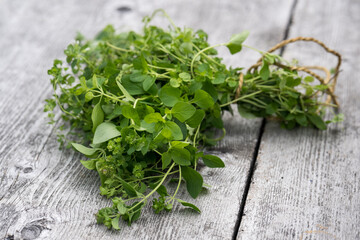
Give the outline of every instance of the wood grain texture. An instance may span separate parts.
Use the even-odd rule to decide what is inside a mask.
[[[358,100],[360,86],[359,77],[360,67],[359,53],[360,55],[359,34],[360,18],[360,2],[351,0],[343,1],[320,1],[299,0],[295,11],[294,20],[289,37],[304,36],[311,36],[322,40],[330,47],[339,51],[344,58],[336,92],[341,106],[340,112],[344,113],[345,121],[339,124],[331,125],[328,130],[323,132],[310,129],[298,129],[294,131],[281,130],[276,123],[270,122],[266,126],[254,175],[245,208],[245,212],[237,239],[360,239],[360,137],[360,111]],[[309,65],[317,64],[334,67],[336,58],[327,54],[315,44],[307,43],[296,43],[286,48],[285,57],[290,59],[294,57],[300,58],[300,62]]]
[[[0,34],[5,37],[0,38],[0,161],[1,168],[0,185],[0,238],[11,239],[113,239],[117,238],[132,239],[230,239],[233,233],[252,156],[256,142],[261,121],[245,121],[237,115],[234,117],[226,116],[227,136],[212,152],[223,158],[227,167],[220,170],[212,170],[204,167],[201,171],[207,184],[214,186],[195,200],[189,199],[183,190],[179,196],[185,200],[192,201],[202,209],[203,213],[199,215],[177,206],[171,214],[154,215],[151,210],[147,210],[141,219],[130,227],[124,227],[120,232],[108,231],[105,227],[96,225],[94,215],[98,209],[110,205],[109,201],[99,195],[99,181],[96,173],[84,169],[78,161],[83,157],[71,150],[59,151],[56,139],[56,130],[46,124],[46,115],[42,111],[44,98],[51,96],[51,89],[46,71],[52,64],[52,60],[63,56],[62,51],[73,39],[78,29],[86,36],[91,37],[107,24],[113,24],[120,30],[141,29],[141,18],[159,7],[165,8],[178,25],[202,28],[209,33],[211,43],[225,42],[233,34],[249,28],[252,32],[247,44],[265,48],[281,40],[290,11],[291,2],[286,0],[272,0],[267,9],[259,8],[261,1],[195,1],[117,1],[113,0],[101,1],[90,0],[64,1],[7,0],[0,2]],[[247,51],[233,58],[221,48],[220,54],[226,58],[226,62],[235,66],[249,66],[259,57]]]

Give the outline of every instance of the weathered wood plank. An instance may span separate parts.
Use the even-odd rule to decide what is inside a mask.
[[[360,49],[359,42],[360,36],[358,30],[360,26],[360,1],[318,1],[300,0],[296,9],[290,37],[303,36],[312,36],[322,40],[332,48],[343,54],[344,60],[336,92],[339,96],[341,107],[340,112],[345,113],[345,120],[342,124],[331,125],[329,130],[323,132],[310,129],[298,129],[294,131],[281,130],[276,123],[270,122],[266,126],[256,168],[246,204],[244,216],[237,239],[360,239],[360,233],[360,140],[359,136],[360,130],[360,108],[357,102],[360,85],[359,80],[360,64],[359,57]],[[297,44],[286,47],[285,58],[300,57],[300,62],[308,65],[317,64],[328,66],[336,66],[334,57],[326,54],[317,45],[309,43]]]
[[[227,165],[226,169],[214,170],[205,168],[201,170],[206,182],[214,187],[195,200],[191,200],[201,208],[203,212],[200,216],[177,206],[173,213],[156,215],[149,209],[138,222],[118,232],[109,231],[95,223],[94,214],[99,208],[109,205],[109,201],[98,195],[99,182],[96,173],[84,169],[78,161],[82,157],[71,150],[59,151],[54,129],[46,125],[45,115],[42,111],[43,100],[51,94],[51,89],[46,72],[54,58],[62,57],[62,51],[67,43],[71,42],[78,29],[87,36],[92,36],[105,25],[111,23],[120,29],[140,29],[141,18],[159,7],[165,8],[178,24],[203,29],[209,33],[211,43],[226,42],[231,34],[247,29],[253,30],[247,44],[263,48],[281,40],[289,15],[291,2],[284,0],[273,0],[270,9],[258,8],[262,1],[246,1],[241,3],[232,1],[163,1],[83,1],[45,1],[40,4],[34,0],[25,1],[13,0],[0,2],[0,34],[7,37],[0,38],[0,134],[0,159],[1,169],[0,192],[0,237],[11,239],[108,239],[120,237],[130,239],[228,239],[232,236],[252,155],[254,150],[261,121],[245,121],[237,115],[233,117],[227,116],[226,126],[228,133],[227,137],[214,149],[214,153],[223,158]],[[248,51],[232,58],[221,48],[220,53],[227,58],[225,62],[237,66],[248,66],[259,57]],[[189,200],[184,191],[179,194],[185,200]],[[131,11],[118,11],[122,9],[130,8]],[[265,16],[268,20],[264,23]]]

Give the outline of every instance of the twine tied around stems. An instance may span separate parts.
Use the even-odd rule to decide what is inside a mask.
[[[297,37],[282,41],[267,51],[267,53],[271,53],[278,49],[279,49],[290,43],[301,41],[317,43],[319,45],[329,53],[330,53],[337,57],[338,61],[332,78],[330,71],[326,68],[322,66],[289,66],[281,64],[276,62],[272,64],[280,68],[301,71],[305,72],[310,75],[317,79],[322,85],[327,85],[331,83],[328,88],[327,91],[328,96],[325,103],[329,103],[332,101],[338,108],[339,106],[336,95],[334,93],[338,75],[340,71],[341,61],[342,63],[342,58],[340,54],[334,50],[333,50],[328,47],[322,42],[314,38],[310,37]],[[243,73],[240,73],[239,78],[239,84],[236,90],[235,99],[239,98],[241,90],[243,83]],[[248,72],[255,70],[260,66],[261,66],[263,57],[261,57],[257,62],[248,69]],[[311,69],[321,70],[325,73],[326,77],[324,78],[312,71]]]

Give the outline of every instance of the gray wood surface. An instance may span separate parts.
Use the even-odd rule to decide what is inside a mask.
[[[247,43],[264,49],[282,40],[289,17],[292,1],[282,0],[272,0],[265,9],[261,1],[172,1],[121,1],[69,0],[61,1],[9,0],[0,2],[0,111],[0,238],[11,239],[114,239],[118,238],[131,239],[229,239],[233,236],[248,173],[260,127],[260,121],[245,121],[237,115],[233,117],[227,116],[226,125],[229,134],[213,151],[225,161],[227,167],[221,170],[201,169],[205,181],[213,187],[197,199],[192,201],[202,209],[203,213],[199,215],[177,206],[172,213],[156,215],[150,211],[145,211],[142,218],[130,227],[123,226],[121,232],[109,231],[95,223],[94,215],[99,208],[109,205],[109,201],[98,194],[99,181],[95,173],[84,169],[79,162],[82,157],[71,150],[59,151],[54,129],[46,124],[45,114],[42,112],[43,100],[52,94],[46,70],[52,65],[52,60],[63,56],[62,51],[73,38],[77,30],[90,37],[107,24],[114,24],[119,30],[134,29],[139,30],[141,18],[159,7],[165,8],[178,25],[202,28],[209,33],[211,43],[226,42],[231,35],[248,28],[252,33]],[[220,53],[226,58],[226,62],[235,66],[249,66],[259,57],[245,50],[243,54],[231,57],[221,48]],[[116,9],[128,6],[132,11],[120,11]],[[183,191],[180,195],[186,200],[190,200]]]
[[[323,132],[310,129],[298,129],[294,131],[281,130],[275,122],[269,122],[266,126],[262,140],[257,164],[245,207],[245,214],[242,220],[239,232],[238,239],[360,239],[360,150],[360,127],[359,123],[360,111],[358,100],[360,85],[359,81],[360,61],[359,29],[360,23],[360,2],[355,0],[339,1],[317,0],[319,1],[299,0],[294,13],[294,20],[290,30],[290,37],[303,36],[312,36],[324,41],[331,48],[339,50],[344,56],[342,71],[339,78],[336,92],[339,96],[339,100],[341,104],[341,112],[345,114],[345,122],[331,126],[328,130]],[[285,52],[285,58],[297,57],[308,65],[317,64],[335,66],[335,58],[326,54],[317,45],[309,43],[289,45]]]

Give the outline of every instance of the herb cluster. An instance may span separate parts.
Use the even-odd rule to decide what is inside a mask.
[[[202,30],[195,31],[189,28],[182,29],[173,25],[168,30],[148,25],[158,10],[150,17],[144,17],[145,26],[142,34],[133,32],[115,33],[113,26],[108,26],[96,36],[94,40],[86,40],[80,35],[65,50],[66,63],[56,59],[53,66],[48,72],[52,77],[51,82],[54,89],[54,96],[48,100],[44,110],[50,112],[51,123],[55,123],[53,110],[57,104],[62,111],[62,118],[70,128],[69,133],[76,134],[80,137],[82,144],[72,143],[73,147],[91,160],[81,161],[86,168],[97,171],[101,180],[100,194],[112,198],[113,206],[101,209],[97,214],[97,221],[104,224],[109,228],[119,229],[119,218],[131,224],[140,217],[142,209],[151,198],[152,207],[156,213],[172,210],[175,201],[200,213],[196,206],[176,197],[184,179],[188,193],[194,198],[198,196],[204,185],[202,176],[196,169],[200,159],[208,168],[224,168],[224,162],[218,157],[205,154],[202,147],[216,144],[221,138],[216,139],[210,130],[221,129],[225,132],[221,116],[224,111],[232,111],[230,105],[236,102],[240,114],[245,117],[264,117],[275,116],[280,119],[282,126],[292,128],[298,125],[326,129],[326,125],[319,113],[325,104],[320,101],[319,93],[325,93],[328,86],[312,84],[313,78],[300,76],[297,72],[286,69],[269,67],[274,63],[285,61],[279,56],[259,51],[264,56],[261,69],[245,74],[239,98],[235,98],[239,83],[240,68],[229,68],[223,64],[214,47],[225,46],[234,54],[240,51],[248,34],[244,32],[233,36],[228,43],[210,46],[207,41],[208,35]],[[165,184],[171,177],[177,181],[177,186],[174,192],[169,194]],[[59,135],[59,142],[64,145],[65,135]]]

